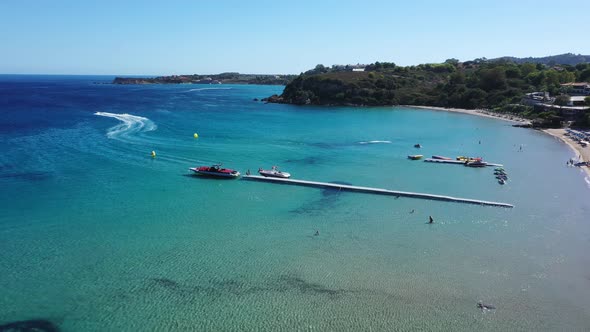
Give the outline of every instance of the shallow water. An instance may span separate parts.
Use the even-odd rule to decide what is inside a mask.
[[[98,330],[400,330],[581,330],[589,326],[590,270],[588,262],[590,191],[579,169],[564,166],[572,154],[564,144],[540,132],[511,127],[507,122],[461,114],[399,108],[296,107],[251,101],[280,92],[282,87],[230,85],[169,85],[123,86],[93,83],[110,81],[111,77],[0,76],[0,136],[3,148],[0,161],[0,324],[31,319],[46,319],[65,331]],[[190,176],[187,168],[219,162],[243,172],[278,165],[295,178],[464,197],[515,204],[511,209],[333,191],[240,180],[220,180]],[[407,160],[407,154],[444,155],[469,155],[504,164],[511,178],[505,186],[498,185],[490,169],[477,169]],[[497,309],[484,312],[477,308],[477,301],[493,304]],[[436,224],[426,224],[431,214]]]

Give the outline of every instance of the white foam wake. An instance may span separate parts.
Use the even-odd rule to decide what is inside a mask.
[[[212,90],[229,90],[232,88],[193,88],[195,89],[191,89],[186,92],[189,92],[197,91]]]
[[[157,129],[157,125],[147,118],[128,114],[120,114],[104,112],[96,112],[95,115],[114,118],[122,122],[115,126],[110,128],[107,132],[107,137],[112,138],[118,138],[122,136],[128,136],[132,134],[143,132],[147,132],[152,131]]]
[[[357,143],[359,144],[390,144],[393,142],[386,140],[373,140],[371,141],[363,141]]]

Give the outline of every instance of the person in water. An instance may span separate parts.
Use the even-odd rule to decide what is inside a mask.
[[[319,230],[316,230],[315,234],[313,235],[315,236],[319,236],[320,235]]]
[[[410,212],[411,214],[415,212],[415,210],[413,208]]]
[[[434,220],[432,216],[429,216],[429,224],[433,224],[434,222]]]

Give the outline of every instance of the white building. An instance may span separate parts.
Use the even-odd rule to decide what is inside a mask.
[[[590,95],[590,84],[585,82],[580,82],[576,83],[569,83],[561,84],[561,86],[566,92],[567,93],[571,95]]]

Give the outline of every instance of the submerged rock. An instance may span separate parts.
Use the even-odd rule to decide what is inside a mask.
[[[497,308],[495,306],[490,304],[486,304],[481,301],[478,301],[477,306],[479,309],[484,310],[493,310]]]
[[[59,328],[54,324],[50,321],[43,319],[33,319],[31,320],[17,321],[0,325],[0,332],[58,332]]]

